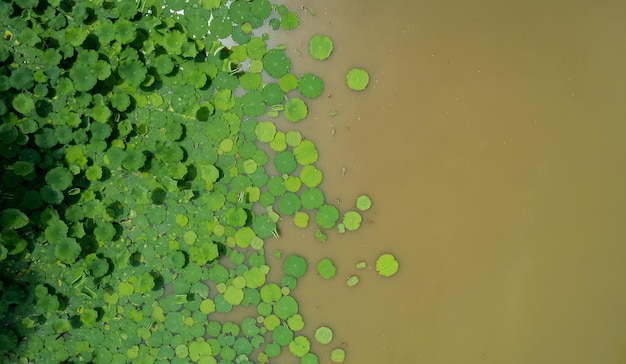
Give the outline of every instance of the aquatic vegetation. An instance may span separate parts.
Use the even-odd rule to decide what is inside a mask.
[[[363,69],[357,68],[353,68],[349,70],[346,76],[346,81],[349,88],[356,91],[361,91],[365,89],[369,82],[369,74]]]
[[[376,270],[381,276],[388,277],[396,274],[399,268],[399,263],[393,255],[389,253],[385,253],[378,257],[376,261]]]
[[[308,116],[307,100],[320,97],[325,84],[314,74],[294,75],[284,47],[270,48],[265,26],[289,30],[299,26],[298,15],[267,0],[237,1],[210,0],[198,2],[171,0],[64,2],[27,0],[0,3],[0,22],[5,25],[4,46],[0,50],[0,159],[0,207],[0,291],[0,353],[11,362],[83,362],[104,363],[139,362],[264,363],[287,351],[303,363],[318,363],[317,355],[311,352],[310,339],[300,333],[306,324],[291,293],[307,271],[307,259],[298,255],[265,255],[273,240],[280,237],[280,228],[291,221],[300,228],[316,223],[316,240],[325,241],[327,229],[357,230],[362,222],[361,212],[343,212],[327,201],[320,187],[324,175],[316,166],[319,154],[315,144],[295,130],[280,130],[269,118],[281,117],[290,122],[300,122]],[[317,59],[328,59],[333,48],[331,39],[321,35],[310,40],[311,55]],[[329,280],[337,271],[329,259],[316,264],[319,275]],[[270,259],[276,259],[283,273],[275,283],[269,279]],[[356,200],[359,211],[366,211],[372,203],[366,195]],[[330,342],[333,332],[322,331],[320,340]]]

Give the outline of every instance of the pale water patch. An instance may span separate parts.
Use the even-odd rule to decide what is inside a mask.
[[[318,145],[326,195],[343,210],[351,209],[358,194],[369,193],[374,202],[360,231],[330,238],[326,244],[317,243],[309,230],[290,229],[283,221],[279,248],[305,254],[311,267],[295,291],[311,338],[316,327],[327,324],[336,334],[330,345],[314,345],[322,363],[329,363],[330,349],[345,346],[348,363],[626,363],[626,266],[623,262],[626,251],[626,144],[624,140],[626,113],[626,24],[623,19],[626,3],[466,1],[394,1],[392,6],[369,0],[349,1],[316,0],[291,3],[289,8],[300,9],[301,29],[289,32],[284,40],[298,76],[310,71],[323,77],[326,87],[323,97],[310,103],[310,116],[296,127]],[[376,256],[391,251],[401,263],[399,274],[391,278],[378,277],[373,268],[358,271],[353,265],[364,259],[373,267]],[[320,62],[309,59],[306,46],[312,34],[331,35],[336,47],[330,59]],[[363,93],[349,91],[344,76],[351,67],[362,67],[370,72],[370,85]],[[338,265],[338,276],[327,282],[315,275],[314,263],[328,256]],[[354,273],[362,279],[356,287],[348,288],[344,280]],[[317,10],[313,17],[300,5]]]

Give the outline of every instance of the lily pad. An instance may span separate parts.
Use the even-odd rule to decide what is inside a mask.
[[[356,206],[359,210],[364,211],[368,210],[371,206],[372,203],[370,197],[366,195],[362,195],[358,197],[356,202]]]
[[[303,119],[307,116],[308,112],[307,106],[304,101],[298,98],[291,98],[285,105],[284,114],[286,119],[291,122],[297,122]]]
[[[321,35],[315,35],[310,39],[309,44],[309,52],[312,58],[319,60],[324,60],[329,57],[333,50],[333,43],[331,39],[327,36]]]
[[[333,337],[333,332],[330,328],[325,326],[321,326],[316,330],[314,335],[316,340],[321,344],[327,344],[331,342]]]
[[[288,73],[291,67],[291,62],[289,58],[285,55],[284,51],[277,49],[273,49],[264,54],[263,59],[263,66],[268,75],[274,78],[279,78],[284,75]]]
[[[329,279],[335,276],[337,269],[332,260],[328,258],[324,258],[318,262],[317,267],[318,274],[324,279]]]
[[[358,68],[353,68],[347,73],[346,80],[347,84],[350,89],[357,91],[361,91],[365,89],[369,82],[369,74],[365,70]]]
[[[354,211],[349,211],[344,214],[343,219],[343,223],[346,229],[352,231],[357,230],[360,226],[362,219],[361,215],[358,212]]]
[[[396,274],[399,268],[399,264],[395,257],[389,253],[380,255],[376,262],[376,269],[379,274],[384,277],[389,277]]]
[[[297,86],[300,93],[307,98],[314,99],[320,96],[323,92],[324,84],[321,78],[317,76],[310,73],[306,73],[300,78]]]
[[[340,348],[336,348],[331,351],[331,361],[335,363],[342,363],[345,361],[345,357],[346,355],[345,350]]]
[[[316,214],[316,221],[320,227],[324,228],[329,229],[333,227],[337,221],[339,217],[339,212],[337,208],[332,205],[322,205],[318,210]]]
[[[306,260],[302,257],[296,254],[292,254],[286,258],[283,262],[283,270],[286,275],[298,278],[302,277],[306,272],[307,268],[307,264]]]

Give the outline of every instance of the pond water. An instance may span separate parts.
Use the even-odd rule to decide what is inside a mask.
[[[309,104],[310,116],[295,127],[315,141],[320,151],[318,166],[324,173],[323,191],[344,211],[353,208],[356,197],[365,192],[373,198],[373,208],[364,214],[367,221],[358,232],[332,235],[325,244],[316,242],[310,230],[299,230],[282,223],[282,237],[271,241],[277,249],[304,254],[310,261],[310,269],[295,291],[310,336],[320,324],[332,327],[336,336],[329,346],[314,345],[322,363],[329,363],[329,352],[335,347],[346,347],[348,363],[626,363],[626,167],[626,66],[626,24],[623,20],[625,2],[545,1],[435,1],[395,0],[392,7],[373,0],[343,1],[289,1],[290,9],[299,9],[300,27],[281,38],[294,62],[293,73],[315,72],[325,80],[325,95]],[[364,259],[372,267],[378,254],[392,252],[401,263],[398,275],[383,279],[371,268],[356,270],[355,264]],[[330,59],[322,62],[311,60],[306,50],[311,34],[331,35],[336,47]],[[344,74],[352,67],[362,67],[370,72],[370,85],[363,93],[347,90]],[[314,263],[328,256],[338,265],[338,275],[327,282],[316,276]],[[345,279],[356,273],[361,282],[349,289]],[[313,7],[315,17],[300,7]]]

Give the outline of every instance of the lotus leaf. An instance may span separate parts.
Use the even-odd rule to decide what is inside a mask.
[[[333,42],[329,37],[321,35],[315,35],[310,39],[309,44],[309,53],[311,57],[317,60],[324,60],[329,57],[333,50]]]
[[[314,99],[320,96],[323,92],[324,84],[321,78],[317,76],[310,73],[306,73],[300,78],[298,82],[298,89],[301,94],[307,98]]]
[[[279,78],[278,84],[281,90],[286,93],[297,88],[298,86],[298,80],[296,76],[290,73],[288,73]]]
[[[399,263],[393,255],[389,253],[385,253],[378,257],[376,261],[376,269],[379,274],[384,277],[388,277],[396,274],[399,268]]]
[[[294,336],[293,331],[285,326],[280,326],[280,325],[274,329],[272,333],[272,338],[274,342],[281,346],[287,346],[293,340]]]
[[[317,267],[318,274],[323,278],[325,279],[329,279],[335,276],[336,272],[336,267],[332,261],[328,258],[324,258],[318,262]]]
[[[340,348],[336,348],[331,351],[331,361],[335,363],[343,363],[345,360],[345,355],[346,357],[345,350]]]
[[[320,227],[328,229],[333,227],[337,221],[339,217],[339,212],[335,206],[329,205],[322,205],[318,210],[316,214],[316,222]]]
[[[274,303],[273,310],[276,315],[281,319],[286,320],[290,317],[298,312],[298,304],[294,298],[290,296],[282,296],[279,300]]]
[[[285,55],[284,51],[277,49],[273,49],[263,54],[263,66],[268,75],[275,78],[279,78],[288,73],[291,67],[291,61]]]
[[[302,357],[307,354],[310,350],[310,343],[309,339],[301,335],[294,338],[289,344],[289,349],[292,354],[297,357]]]
[[[316,330],[314,335],[316,340],[321,344],[327,344],[331,342],[333,337],[333,331],[329,328],[325,326],[321,326]]]
[[[283,262],[283,271],[287,276],[291,276],[295,278],[300,278],[305,274],[307,269],[307,265],[306,260],[302,257],[296,254],[292,254],[286,258]]]
[[[309,140],[303,140],[299,145],[295,147],[293,152],[298,163],[304,166],[312,164],[316,162],[318,157],[318,152],[313,142]],[[316,180],[313,175],[311,181]],[[312,170],[313,174],[318,174]],[[308,172],[304,174],[306,175]]]
[[[358,68],[353,68],[347,73],[346,80],[349,88],[356,91],[361,91],[365,89],[369,82],[369,74],[365,70]]]

